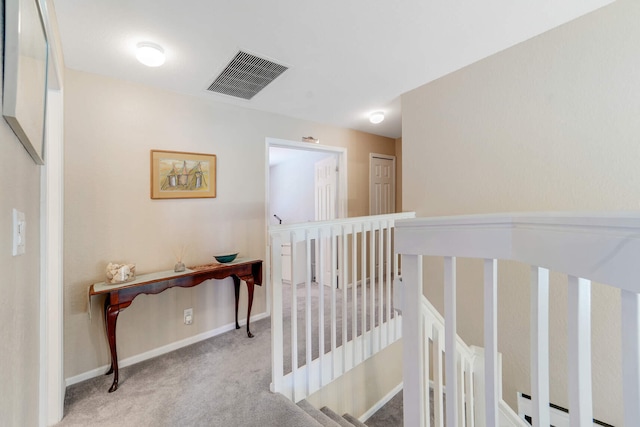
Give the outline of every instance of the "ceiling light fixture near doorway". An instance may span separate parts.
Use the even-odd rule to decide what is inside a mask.
[[[369,117],[369,121],[374,124],[376,124],[380,123],[384,120],[385,116],[383,112],[379,111],[377,112],[371,113]]]
[[[154,43],[148,42],[142,42],[137,44],[137,48],[136,57],[138,61],[147,66],[152,67],[157,67],[165,63],[165,56],[164,49],[160,46]]]

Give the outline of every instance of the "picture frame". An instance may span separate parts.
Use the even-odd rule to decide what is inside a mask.
[[[216,155],[210,154],[155,150],[151,150],[151,199],[207,198],[216,198]]]
[[[36,164],[44,165],[45,126],[48,58],[48,42],[41,9],[37,0],[5,0],[4,91],[3,96],[3,116]]]

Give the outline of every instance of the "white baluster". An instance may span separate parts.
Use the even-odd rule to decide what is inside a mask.
[[[359,362],[366,358],[367,350],[366,328],[367,310],[367,285],[366,256],[367,249],[366,238],[366,228],[363,224],[362,228],[361,245],[361,302],[360,300],[361,308],[361,322],[362,320],[361,339],[362,344],[361,347],[362,352],[358,361]]]
[[[485,412],[486,426],[498,426],[498,403],[499,399],[498,368],[497,333],[497,261],[494,259],[486,259],[484,262],[484,334],[485,356]]]
[[[422,297],[422,256],[404,255],[403,260],[404,275],[403,280],[405,296],[405,306],[403,310],[403,334],[404,338],[403,363],[403,373],[404,383],[403,404],[404,426],[423,426],[425,417],[423,412],[424,378],[423,354],[424,350],[421,315]]]
[[[431,411],[429,384],[429,370],[430,362],[429,341],[432,335],[432,322],[430,318],[421,307],[421,316],[423,320],[423,329],[421,342],[424,343],[423,359],[422,366],[424,367],[425,379],[423,387],[424,387],[423,403],[424,407],[424,419],[426,427],[430,427],[431,423],[430,417]]]
[[[319,293],[318,300],[318,356],[319,360],[318,369],[320,387],[324,386],[325,347],[325,285],[324,287],[325,280],[324,276],[325,268],[325,258],[324,254],[325,250],[325,237],[322,229],[319,229],[316,241],[316,259],[318,259],[318,264],[316,270],[316,286],[318,286]],[[307,369],[310,369],[311,365],[308,365]]]
[[[357,230],[355,224],[352,227],[352,317],[351,315],[352,323],[352,327],[353,355],[352,366],[355,366],[357,362],[357,350],[356,346],[357,338],[357,327],[358,323],[357,308],[358,304],[357,291],[357,247],[358,247]]]
[[[341,271],[342,275],[342,322],[342,349],[343,347],[342,356],[343,354],[342,363],[342,368],[341,373],[345,372],[349,369],[347,356],[348,328],[348,270],[348,236],[346,226],[342,226],[342,267]]]
[[[382,340],[383,318],[383,310],[384,300],[383,296],[384,288],[384,236],[384,229],[381,221],[379,222],[378,243],[378,292],[377,305],[378,311],[377,315],[378,329],[376,345],[375,351],[377,352],[384,347]]]
[[[444,389],[443,366],[443,340],[444,334],[442,330],[435,328],[433,342],[433,360],[434,382],[434,423],[436,427],[444,427],[444,410],[443,393]],[[403,326],[406,321],[403,311]]]
[[[370,305],[369,316],[369,332],[367,335],[368,339],[367,352],[365,358],[373,354],[375,347],[375,336],[374,332],[375,322],[375,308],[376,286],[376,278],[375,276],[376,272],[375,268],[376,246],[375,242],[377,231],[374,223],[370,223],[371,229],[369,237],[370,244],[369,251],[369,283],[370,297],[368,301]]]
[[[462,354],[456,349],[457,361],[457,393],[456,397],[457,403],[457,418],[458,422],[457,426],[462,427],[466,427],[465,417],[464,390],[464,367],[465,361]]]
[[[592,426],[592,394],[591,361],[591,281],[569,275],[568,286],[568,341],[569,403],[570,426],[575,427]]]
[[[399,264],[400,264],[399,259],[400,261],[400,254],[396,254],[394,253],[393,257],[394,261],[393,263],[394,273],[394,277],[396,278],[400,277]],[[394,333],[393,338],[394,341],[402,336],[401,322],[401,318],[402,317],[398,316],[399,317],[395,323]]]
[[[466,377],[465,375],[466,387],[466,422],[468,427],[474,427],[475,414],[474,413],[475,404],[474,400],[473,373],[473,365],[469,359],[465,363]]]
[[[306,235],[306,282],[305,315],[305,332],[306,354],[306,388],[307,396],[311,394],[311,380],[312,344],[312,326],[311,293],[311,283],[312,279],[311,274],[311,239],[308,229]]]
[[[447,426],[458,427],[457,410],[457,372],[456,367],[457,363],[456,344],[456,257],[445,257],[444,260],[445,328],[445,375],[447,387],[446,422]]]
[[[550,426],[549,400],[549,270],[542,268],[531,266],[531,372],[532,419],[534,427]]]
[[[291,344],[292,392],[293,401],[298,402],[296,390],[298,372],[298,329],[297,306],[297,285],[295,280],[296,276],[296,270],[298,254],[296,245],[297,241],[295,232],[290,233],[291,257],[291,278],[292,282],[291,287],[291,338],[290,336]]]
[[[280,235],[276,235],[271,238],[272,266],[272,303],[271,317],[272,339],[272,381],[271,392],[282,392],[283,364],[284,359],[283,350],[283,315],[282,272],[282,240]]]
[[[337,238],[333,226],[330,231],[330,248],[330,267],[331,299],[331,309],[330,307],[331,315],[331,379],[333,380],[337,374],[336,369],[337,325],[336,300],[337,276],[337,259],[338,255],[337,250]]]
[[[391,295],[392,289],[392,270],[393,266],[392,257],[392,248],[391,244],[392,238],[392,222],[389,221],[387,230],[385,263],[386,267],[386,280],[387,284],[386,291],[386,310],[387,328],[386,341],[383,345],[388,346],[392,341],[391,317],[392,303]]]
[[[626,427],[636,424],[640,418],[640,308],[640,297],[639,293],[622,290],[621,297],[622,351],[623,388],[624,408],[624,419]]]

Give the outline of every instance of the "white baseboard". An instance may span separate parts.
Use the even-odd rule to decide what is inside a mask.
[[[119,368],[123,368],[170,352],[224,333],[235,329],[235,321],[212,330],[177,341],[119,361]],[[109,365],[102,366],[66,379],[65,380],[66,387],[76,384],[83,381],[103,375],[109,367]],[[268,313],[261,313],[250,318],[254,322],[268,317]],[[238,322],[242,325],[246,325],[246,319]]]
[[[388,402],[399,392],[403,389],[403,381],[395,387],[386,395],[381,399],[373,406],[357,419],[364,423],[375,413],[380,409]]]
[[[555,426],[562,427],[570,427],[570,418],[567,410],[557,409],[560,408],[554,405],[550,405],[549,413],[550,417],[550,423]],[[518,416],[523,419],[526,416],[530,416],[533,412],[533,406],[530,396],[524,397],[522,393],[518,391],[517,405],[518,403]],[[603,425],[610,425],[594,419],[593,426],[596,427]]]
[[[530,427],[530,425],[513,410],[505,401],[501,399],[498,403],[499,417],[500,425],[506,425],[518,427]]]

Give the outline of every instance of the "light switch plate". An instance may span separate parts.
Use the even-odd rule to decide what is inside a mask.
[[[21,255],[25,253],[26,233],[26,227],[25,214],[21,212],[16,209],[13,209],[13,256]]]

